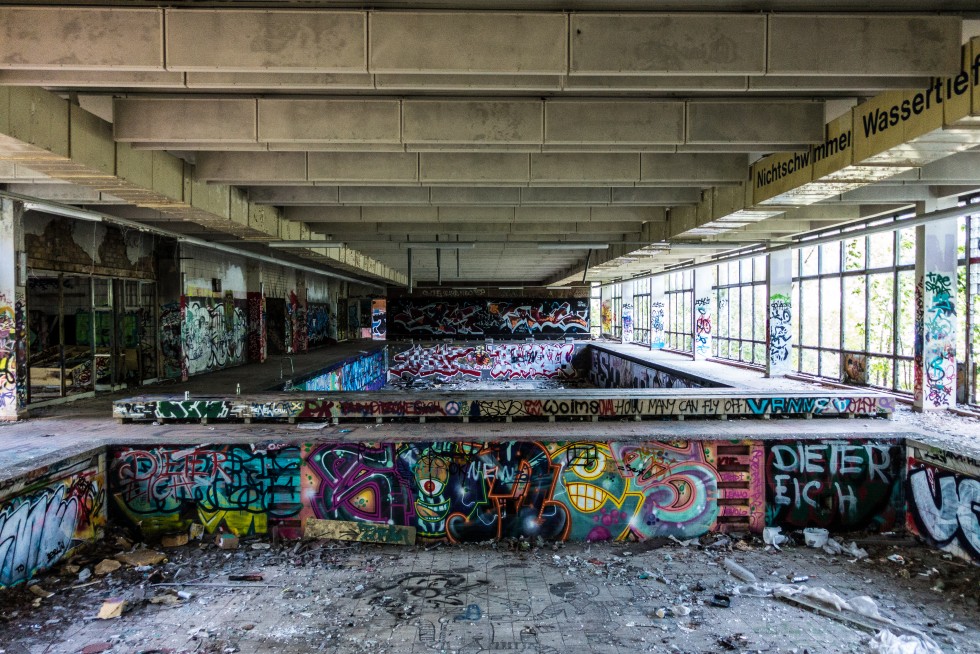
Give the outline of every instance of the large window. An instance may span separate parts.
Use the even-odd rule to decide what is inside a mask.
[[[639,343],[649,345],[650,341],[650,306],[651,280],[648,278],[634,281],[634,289],[633,302],[634,308],[633,312],[634,334],[633,341]]]
[[[767,309],[766,286],[766,260],[764,256],[728,262],[717,266],[716,304],[718,316],[716,322],[715,355],[722,358],[765,366],[766,348],[766,313]]]
[[[686,352],[693,352],[693,271],[688,270],[668,273],[666,277],[665,291],[666,309],[666,337],[667,349],[679,350]]]

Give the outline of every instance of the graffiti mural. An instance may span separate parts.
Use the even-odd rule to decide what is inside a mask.
[[[904,521],[903,472],[903,448],[900,440],[879,441],[833,440],[772,443],[766,447],[767,461],[766,465],[768,524],[792,528],[819,527],[842,531],[871,528],[877,531],[888,531],[900,526]]]
[[[439,382],[486,379],[491,380],[571,379],[578,376],[571,362],[576,349],[573,343],[544,343],[485,345],[466,345],[460,346],[439,344],[427,346],[417,345],[393,356],[394,363],[388,372],[388,379],[413,378],[431,379]]]
[[[162,305],[160,313],[160,339],[161,357],[164,377],[170,379],[181,377],[182,361],[182,345],[181,332],[183,320],[180,304],[175,302]]]
[[[955,401],[956,377],[955,349],[956,345],[956,316],[955,293],[950,276],[933,272],[927,272],[924,281],[924,287],[928,300],[923,318],[924,341],[923,346],[924,399],[936,407],[946,406]]]
[[[788,368],[792,345],[792,301],[788,295],[775,293],[770,296],[768,316],[769,320],[767,345],[770,368],[783,370]]]
[[[666,345],[665,305],[663,301],[653,301],[651,305],[651,349],[663,349]]]
[[[624,303],[622,306],[622,343],[632,343],[634,335],[633,308],[633,303]]]
[[[286,303],[287,317],[287,323],[289,327],[289,343],[292,352],[298,353],[307,351],[308,340],[307,342],[308,324],[306,313],[306,302],[299,297],[296,293],[290,292]]]
[[[265,299],[261,292],[248,292],[247,297],[247,309],[248,313],[247,332],[247,353],[249,362],[263,362],[267,357],[266,345],[267,336],[266,331],[265,306]]]
[[[589,332],[589,303],[587,299],[563,300],[532,299],[528,300],[461,300],[425,301],[406,298],[394,298],[387,301],[388,330],[391,338],[412,338],[442,336],[451,337],[522,338],[528,336],[549,336],[558,338],[566,336],[586,336]]]
[[[697,388],[719,386],[714,383],[681,375],[675,371],[670,372],[623,357],[613,352],[590,346],[591,358],[591,366],[589,372],[589,381],[599,388]]]
[[[27,343],[26,320],[23,298],[18,298],[12,302],[4,295],[0,293],[0,416],[15,416],[19,410],[25,408],[27,401]]]
[[[324,304],[308,304],[306,312],[306,320],[307,342],[309,348],[319,347],[326,344],[330,338],[331,322],[329,316],[329,306]]]
[[[787,396],[760,397],[756,394],[731,391],[724,394],[698,395],[698,389],[680,390],[667,397],[595,399],[594,394],[563,391],[560,397],[548,399],[521,399],[520,394],[502,399],[497,392],[481,396],[478,392],[467,398],[449,399],[444,394],[417,392],[408,400],[402,391],[385,391],[367,400],[363,397],[302,397],[286,399],[277,393],[265,399],[186,400],[179,396],[164,400],[118,400],[113,402],[113,417],[122,420],[145,421],[158,420],[166,414],[193,420],[200,418],[230,420],[254,419],[293,420],[360,420],[365,418],[400,419],[415,419],[419,417],[436,417],[502,420],[509,418],[531,418],[535,419],[595,417],[599,418],[728,417],[750,417],[806,415],[825,416],[868,416],[887,415],[895,411],[895,399],[885,395],[852,393],[845,395],[799,393]]]
[[[705,443],[641,443],[437,442],[433,443],[356,444],[307,446],[307,473],[303,477],[303,498],[310,497],[309,515],[323,519],[370,522],[415,527],[418,539],[469,542],[520,536],[553,540],[621,540],[668,536],[693,538],[719,526],[719,516],[730,517],[724,525],[762,528],[762,487],[750,488],[750,452],[758,446]],[[718,471],[719,448],[734,447],[738,455],[726,457],[728,473]],[[730,481],[727,488],[719,488],[719,481]]]
[[[601,304],[601,334],[606,335],[611,335],[613,332],[613,317],[612,304],[611,300],[603,300]]]
[[[376,299],[372,301],[372,339],[377,340],[385,340],[387,332],[386,299]]]
[[[694,334],[695,355],[699,357],[706,357],[711,356],[711,338],[712,326],[711,301],[709,297],[699,297],[694,300],[695,317]]]
[[[293,383],[289,390],[310,391],[369,391],[378,390],[384,386],[388,379],[387,356],[386,350],[382,349],[369,354],[349,359],[325,371],[318,372],[313,376]]]
[[[230,298],[220,299],[184,297],[182,301],[182,310],[184,315],[182,340],[184,372],[187,376],[208,372],[243,363],[247,328],[244,308]]]
[[[70,553],[84,541],[93,541],[101,538],[106,523],[104,477],[97,466],[90,466],[63,479],[23,493],[0,503],[0,589],[27,581],[38,572],[49,568]]]
[[[931,545],[964,559],[980,563],[980,460],[957,452],[909,444],[907,492],[908,504],[908,528],[924,538]]]
[[[145,535],[156,535],[169,532],[186,531],[193,521],[202,524],[208,532],[227,531],[240,536],[268,533],[272,526],[277,525],[288,531],[299,526],[291,518],[300,512],[300,448],[295,445],[266,445],[261,447],[231,446],[191,446],[186,448],[164,447],[144,449],[123,448],[110,450],[109,486],[115,511],[129,523],[139,527]]]

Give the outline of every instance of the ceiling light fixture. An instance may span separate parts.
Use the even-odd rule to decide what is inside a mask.
[[[274,241],[266,243],[269,247],[278,248],[299,248],[303,247],[314,248],[339,248],[344,246],[344,243],[339,242],[300,240],[283,240],[281,241]]]
[[[412,249],[444,249],[453,250],[474,249],[476,242],[403,242],[399,244],[399,249],[405,250]]]
[[[93,222],[102,222],[102,216],[99,214],[72,207],[65,206],[51,205],[45,203],[29,202],[23,202],[24,209],[28,211],[36,211]]]
[[[589,243],[567,242],[558,242],[554,243],[538,243],[538,249],[578,250],[580,249],[593,250],[591,249],[600,250],[608,249],[611,245],[608,243]]]

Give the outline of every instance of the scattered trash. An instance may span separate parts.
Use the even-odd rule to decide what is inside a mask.
[[[158,564],[164,561],[167,557],[162,553],[154,550],[146,549],[139,549],[132,552],[118,554],[114,558],[121,562],[135,567]]]
[[[889,556],[888,555],[887,560],[901,565],[905,565],[906,561],[905,561],[904,557],[898,554],[893,554]]]
[[[40,598],[45,599],[50,597],[55,594],[41,587],[39,584],[29,585],[28,589],[30,592]]]
[[[829,537],[829,532],[827,529],[819,528],[807,528],[803,530],[805,544],[809,547],[817,549],[823,548],[825,544],[827,544]]]
[[[711,606],[722,608],[728,608],[731,604],[731,600],[730,596],[723,594],[715,594],[709,602]]]
[[[98,576],[103,576],[116,571],[122,567],[122,563],[116,560],[110,559],[105,559],[95,566],[94,570],[94,574]]]
[[[165,548],[170,548],[179,547],[187,544],[189,540],[189,533],[179,532],[177,533],[167,534],[162,537],[161,542],[161,546]]]
[[[883,628],[869,643],[869,651],[873,654],[942,654],[941,650],[932,643],[910,635],[896,635]]]
[[[80,583],[84,583],[88,581],[92,576],[92,571],[88,568],[83,568],[78,574],[78,580]]]
[[[261,543],[254,543],[250,545],[251,549],[256,550],[261,550],[270,549],[270,543],[265,543],[259,542]]]
[[[233,574],[228,576],[229,581],[250,581],[248,582],[262,581],[264,580],[263,575],[259,573],[250,573],[246,574]]]
[[[737,633],[730,636],[717,638],[718,643],[728,650],[739,650],[745,647],[748,642],[748,637],[741,633]]]
[[[205,532],[204,525],[196,523],[192,523],[189,527],[188,534],[190,539],[195,540],[201,540]]]
[[[950,630],[959,633],[964,633],[967,629],[965,626],[957,622],[947,624],[947,628]]]
[[[100,654],[112,649],[112,643],[104,642],[90,644],[82,648],[80,654]]]
[[[221,533],[216,538],[216,545],[221,549],[229,550],[230,549],[237,549],[239,545],[239,539],[234,534]]]
[[[126,607],[126,600],[121,598],[112,598],[105,601],[99,611],[97,617],[100,619],[111,619],[121,617]]]
[[[648,571],[644,571],[640,573],[639,572],[638,578],[642,580],[650,579],[654,575]]]
[[[683,605],[678,605],[671,608],[671,612],[674,617],[683,617],[689,615],[691,612],[691,608],[687,606]]]
[[[781,527],[768,527],[763,529],[763,540],[765,544],[773,547],[779,550],[779,545],[785,543],[789,538],[781,533]]]
[[[174,594],[167,593],[155,596],[149,599],[149,603],[156,605],[177,605],[181,603],[180,598]]]
[[[730,558],[726,558],[723,562],[724,567],[735,577],[750,583],[756,583],[757,579],[754,574]]]
[[[871,598],[867,596],[860,596],[849,599],[848,602],[854,611],[864,616],[879,619],[884,619],[879,610],[877,603]]]

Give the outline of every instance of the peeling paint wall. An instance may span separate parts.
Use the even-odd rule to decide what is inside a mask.
[[[124,230],[118,227],[57,217],[31,211],[25,213],[23,221],[29,268],[33,270],[40,270],[146,279],[155,279],[156,275],[153,250],[160,238],[138,230]]]
[[[16,484],[3,490],[7,497],[0,501],[0,589],[26,582],[39,572],[50,568],[74,551],[83,542],[101,540],[106,524],[106,479],[104,453],[96,455],[66,460],[34,474],[29,482]]]

